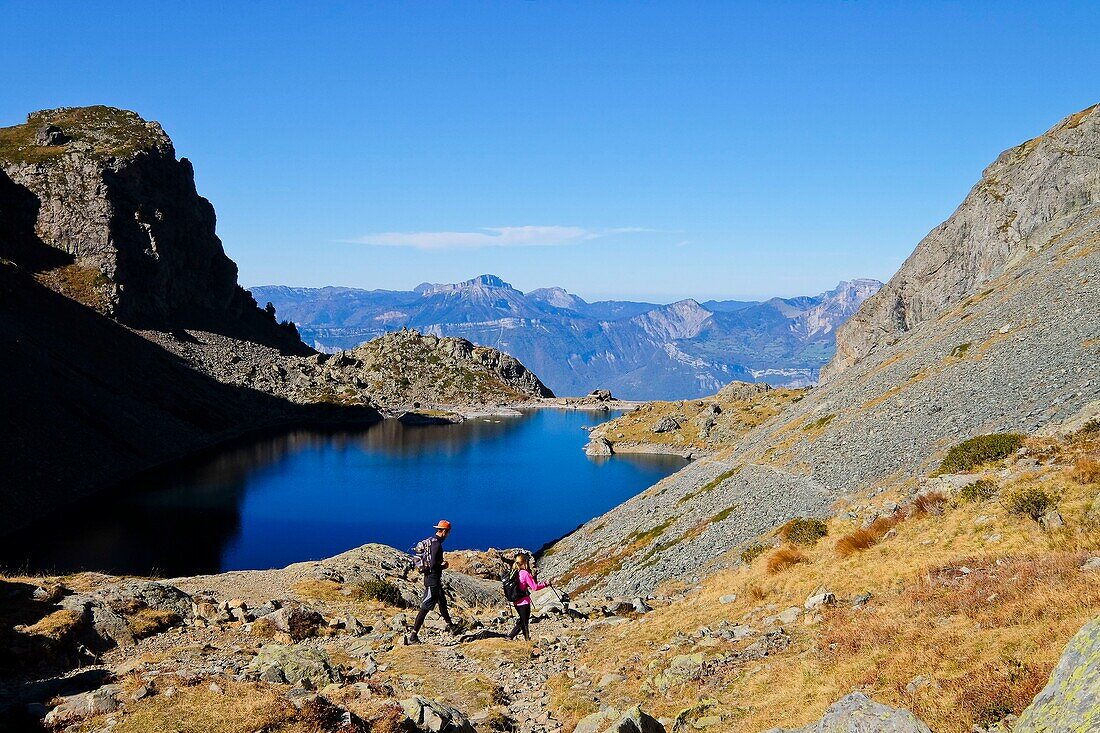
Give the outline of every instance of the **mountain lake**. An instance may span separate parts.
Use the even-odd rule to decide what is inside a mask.
[[[55,513],[0,541],[0,567],[16,572],[65,573],[83,570],[167,577],[245,569],[264,569],[331,556],[365,543],[380,542],[405,550],[431,533],[438,519],[449,519],[454,527],[446,549],[526,547],[536,549],[608,510],[682,467],[687,461],[671,456],[618,456],[591,458],[582,451],[588,435],[583,429],[618,415],[542,408],[518,416],[474,418],[455,425],[406,426],[392,419],[355,431],[298,430],[238,443],[141,478]]]

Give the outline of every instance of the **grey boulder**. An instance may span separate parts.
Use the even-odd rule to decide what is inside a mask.
[[[1014,733],[1054,733],[1058,731],[1100,731],[1100,616],[1087,624],[1071,639],[1045,687],[1022,713],[1014,729]]]

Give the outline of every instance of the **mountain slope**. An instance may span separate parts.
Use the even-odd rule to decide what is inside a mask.
[[[1100,178],[1084,172],[1100,170],[1100,158],[1073,150],[1088,150],[1100,140],[1100,112],[1095,108],[1061,123],[1033,145],[1040,149],[1061,149],[1061,164],[1042,166],[1019,195],[1044,198],[1055,231],[1045,225],[1021,243],[1020,254],[994,278],[973,286],[961,301],[884,342],[714,458],[702,459],[555,544],[548,566],[555,573],[581,568],[587,558],[614,553],[631,535],[645,537],[599,579],[578,574],[575,581],[618,592],[648,591],[664,580],[695,572],[703,563],[750,539],[762,524],[775,526],[798,514],[820,516],[839,495],[899,482],[912,490],[952,445],[977,434],[1008,432],[1030,434],[1100,408],[1100,383],[1096,368],[1100,353]],[[943,287],[934,272],[915,282],[905,270],[886,287],[910,290],[920,302],[930,302]],[[867,332],[849,331],[853,343],[871,343],[879,327],[870,325]],[[967,239],[974,261],[980,259],[985,243]],[[1097,182],[1091,188],[1065,184],[1063,179]],[[1062,146],[1063,137],[1080,141],[1086,135],[1088,143]],[[1018,167],[1032,169],[1030,159],[1012,159]],[[1004,177],[1023,175],[1010,167],[1000,173]],[[876,303],[868,300],[867,311],[878,312]]]
[[[457,336],[511,353],[536,371],[558,394],[581,394],[605,387],[625,398],[690,398],[712,393],[730,380],[762,380],[782,384],[809,385],[832,352],[832,330],[881,285],[875,280],[857,280],[815,297],[770,300],[764,303],[729,301],[701,303],[689,299],[666,305],[618,301],[590,303],[560,288],[543,288],[524,294],[494,275],[485,275],[464,282],[444,285],[422,284],[413,291],[370,291],[341,288],[293,288],[274,286],[252,288],[259,299],[272,302],[280,313],[297,323],[305,337],[321,349],[349,348],[385,332],[407,326],[438,335]]]

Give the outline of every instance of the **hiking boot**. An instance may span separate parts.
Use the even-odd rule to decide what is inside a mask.
[[[452,623],[447,626],[446,630],[450,635],[454,636],[458,636],[463,633],[461,629],[458,625]]]
[[[414,645],[422,643],[420,639],[416,633],[412,633],[404,636],[403,640],[405,645]]]

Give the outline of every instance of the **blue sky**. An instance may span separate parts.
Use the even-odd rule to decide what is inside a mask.
[[[4,83],[0,85],[0,124],[15,124],[35,108],[101,103],[128,108],[161,122],[197,172],[198,188],[215,206],[226,252],[239,263],[242,284],[338,285],[406,289],[422,281],[453,281],[492,271],[525,290],[558,284],[589,298],[741,298],[814,293],[852,276],[889,277],[926,232],[948,216],[998,152],[1046,130],[1066,115],[1100,101],[1100,3],[715,2],[579,3],[551,2],[324,4],[305,10],[288,3],[64,3],[0,2]]]

